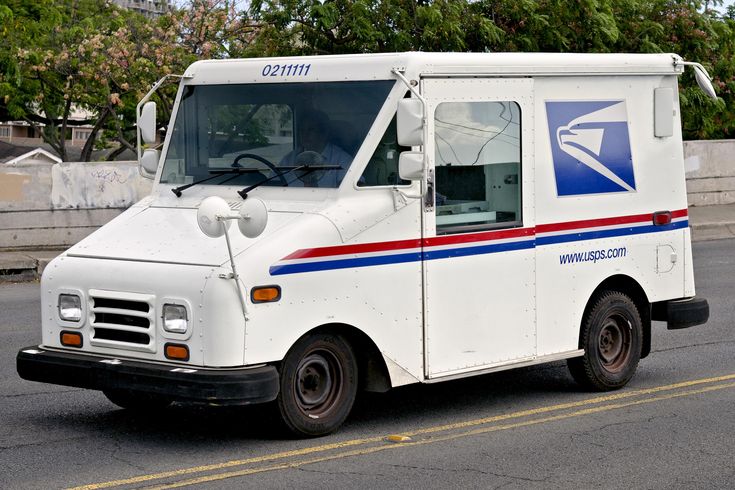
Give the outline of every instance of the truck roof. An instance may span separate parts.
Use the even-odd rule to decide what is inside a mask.
[[[682,58],[673,53],[653,54],[500,53],[442,53],[406,52],[402,53],[361,54],[296,57],[208,60],[195,62],[186,71],[185,75],[191,84],[289,82],[369,80],[374,79],[393,79],[392,70],[398,69],[410,77],[423,77],[454,75],[471,76],[539,76],[677,75],[683,72]],[[295,68],[309,65],[309,70]]]

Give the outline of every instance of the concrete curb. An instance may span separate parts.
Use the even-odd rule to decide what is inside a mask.
[[[695,225],[691,227],[692,241],[694,242],[724,239],[735,238],[735,223],[725,223],[723,224],[709,224]]]
[[[13,282],[30,281],[40,279],[42,273],[45,268],[52,259],[63,252],[62,250],[41,250],[37,251],[9,252],[0,252],[0,282]]]

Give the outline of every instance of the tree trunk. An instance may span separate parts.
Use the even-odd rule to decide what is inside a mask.
[[[67,98],[62,118],[62,122],[61,129],[59,137],[59,145],[62,150],[63,154],[62,160],[66,162],[66,134],[68,126],[67,124],[70,113],[71,107],[71,98]]]
[[[97,135],[105,122],[111,114],[109,107],[107,106],[101,111],[95,124],[93,127],[89,137],[85,143],[80,158],[81,161],[86,162],[90,161],[92,156],[92,152],[94,148],[94,144]]]
[[[116,149],[112,152],[106,157],[106,161],[113,161],[128,148],[126,146],[122,145]]]

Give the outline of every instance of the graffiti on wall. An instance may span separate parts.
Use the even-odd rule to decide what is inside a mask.
[[[150,185],[149,181],[142,182],[136,164],[106,164],[70,163],[54,165],[51,170],[51,198],[53,209],[71,208],[127,208],[150,192]]]

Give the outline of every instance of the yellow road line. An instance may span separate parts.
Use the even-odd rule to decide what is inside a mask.
[[[627,398],[694,386],[704,384],[733,380],[735,379],[735,374],[676,383],[657,387],[621,392],[580,401],[561,404],[521,411],[513,413],[489,417],[467,421],[421,429],[411,432],[401,433],[409,436],[427,434],[485,424],[498,421],[534,415],[595,404]]]
[[[562,410],[603,403],[638,396],[694,386],[731,380],[735,379],[735,374],[731,374],[717,377],[705,378],[644,389],[634,390],[596,397],[575,402],[564,403],[506,414],[444,425],[424,428],[401,434],[410,436],[422,435],[476,426],[506,420],[542,414]],[[230,461],[214,464],[204,465],[110,481],[75,487],[70,490],[95,490],[133,484],[149,482],[161,479],[187,475],[282,459],[379,442],[383,440],[383,435],[374,437],[350,440],[276,453],[250,458]]]
[[[140,476],[100,483],[74,487],[68,490],[94,490],[138,483],[143,483],[149,481],[201,472],[209,471],[269,461],[320,452],[347,447],[381,441],[383,437],[372,437],[374,438],[357,439],[311,447],[277,453],[245,459],[229,461],[221,463],[205,465]]]
[[[588,408],[569,413],[552,416],[509,424],[480,428],[464,432],[420,440],[409,444],[397,445],[387,445],[348,451],[342,453],[301,461],[281,464],[260,468],[254,468],[231,472],[210,475],[152,487],[147,490],[165,490],[255,474],[299,467],[308,465],[356,456],[361,456],[388,450],[437,443],[482,434],[542,424],[581,416],[666,400],[735,387],[735,383],[713,386],[633,401]]]

